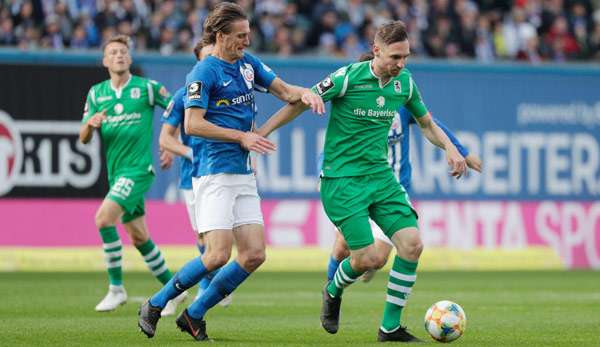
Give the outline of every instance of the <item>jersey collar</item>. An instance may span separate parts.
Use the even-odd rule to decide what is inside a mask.
[[[386,85],[390,83],[390,81],[394,78],[390,78],[385,84],[382,84],[382,81],[379,76],[377,76],[372,67],[373,62],[372,59],[369,63],[369,69],[373,77],[375,77],[378,81],[379,86],[380,88],[384,88]]]
[[[122,92],[132,79],[132,74],[130,74],[128,80],[119,88],[114,87],[111,79],[110,84],[111,89],[115,92],[117,100],[118,99],[120,99],[122,94]]]

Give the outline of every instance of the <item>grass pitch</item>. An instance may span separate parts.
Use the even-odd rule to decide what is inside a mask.
[[[432,346],[438,344],[429,337],[423,327],[423,315],[432,302],[444,299],[455,301],[463,307],[468,318],[466,334],[452,344],[463,346],[600,346],[600,273],[549,271],[527,272],[420,272],[402,321],[414,333]],[[31,345],[131,346],[138,345],[170,346],[198,344],[175,328],[174,317],[160,319],[156,337],[148,340],[136,327],[137,310],[141,300],[158,289],[160,285],[146,272],[125,273],[125,283],[131,301],[112,313],[95,313],[93,308],[106,292],[105,273],[49,273],[16,272],[0,274],[0,296],[4,299],[0,307],[0,346]],[[328,335],[319,325],[319,314],[324,274],[316,272],[259,272],[254,275],[235,292],[232,305],[228,308],[216,307],[207,314],[208,333],[213,341],[211,345],[224,346],[290,346],[295,345],[376,346],[376,335],[383,309],[387,275],[381,271],[370,284],[356,283],[344,293],[340,331],[335,335]]]

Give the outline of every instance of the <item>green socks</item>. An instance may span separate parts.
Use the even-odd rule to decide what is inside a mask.
[[[140,245],[136,245],[136,247],[143,257],[149,269],[152,273],[162,284],[166,284],[171,278],[172,274],[167,267],[164,259],[159,249],[153,242],[150,238],[146,243]]]
[[[103,247],[108,274],[110,284],[119,286],[122,285],[122,243],[115,226],[106,227],[99,230],[103,243]]]
[[[350,257],[346,257],[340,264],[334,276],[332,281],[328,284],[327,290],[331,297],[339,297],[343,294],[343,289],[356,281],[362,274],[361,272],[357,272],[353,270],[350,264]]]
[[[390,272],[383,318],[381,325],[381,329],[385,332],[393,332],[400,326],[401,314],[407,299],[416,280],[416,270],[418,263],[405,260],[395,255],[393,266]]]

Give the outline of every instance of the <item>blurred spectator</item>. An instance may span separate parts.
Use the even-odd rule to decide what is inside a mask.
[[[298,54],[320,54],[326,56],[339,56],[353,59],[371,47],[376,27],[389,20],[402,20],[407,24],[412,55],[418,57],[475,59],[486,62],[502,59],[516,59],[535,63],[545,60],[561,61],[579,59],[600,60],[600,0],[306,0],[236,0],[248,15],[252,29],[251,49],[259,52],[287,56]],[[136,51],[153,50],[168,55],[178,52],[187,52],[202,35],[203,23],[209,12],[221,0],[5,0],[0,3],[0,45],[31,49],[42,47],[50,49],[98,49],[106,38],[116,32],[131,35]]]

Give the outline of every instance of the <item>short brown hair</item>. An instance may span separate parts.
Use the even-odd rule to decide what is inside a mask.
[[[361,54],[358,60],[361,62],[372,60],[374,59],[374,54],[371,52],[366,52]]]
[[[404,41],[408,39],[408,35],[407,33],[405,24],[401,21],[394,21],[381,25],[377,30],[375,36],[375,41],[380,41],[388,45],[398,42]]]
[[[229,2],[224,2],[217,5],[204,22],[204,32],[202,40],[204,45],[212,44],[216,44],[216,37],[218,32],[222,32],[228,35],[231,31],[231,24],[236,21],[241,20],[249,20],[242,7],[235,3]]]
[[[197,60],[200,60],[201,52],[203,48],[205,45],[203,40],[201,38],[196,44],[193,49],[194,54]]]
[[[120,43],[124,45],[129,49],[131,40],[130,40],[129,36],[120,34],[114,36],[109,39],[103,44],[102,49],[103,52],[110,43],[114,43],[115,42]]]

